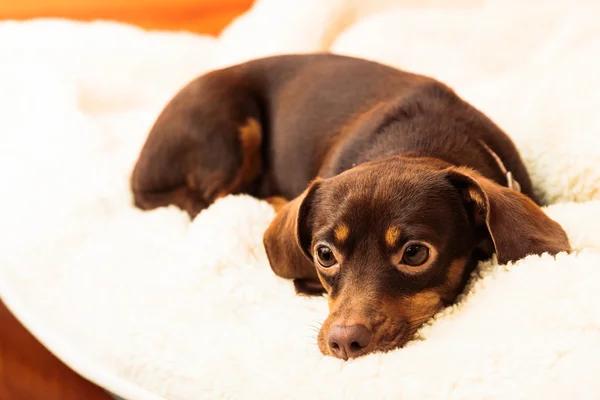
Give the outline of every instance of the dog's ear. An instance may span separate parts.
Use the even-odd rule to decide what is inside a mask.
[[[475,223],[485,224],[491,238],[499,263],[503,264],[523,258],[528,255],[548,253],[554,255],[560,252],[571,250],[567,235],[559,224],[547,216],[529,197],[514,190],[500,185],[467,168],[458,168],[447,169],[448,177],[453,184],[460,189]]]
[[[264,233],[263,242],[270,265],[275,274],[286,279],[293,279],[297,294],[318,295],[326,292],[318,278],[310,249],[312,238],[311,219],[310,215],[315,203],[315,195],[320,185],[320,181],[315,181],[299,196],[282,207]]]

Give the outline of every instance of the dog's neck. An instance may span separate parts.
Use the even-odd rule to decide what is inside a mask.
[[[506,166],[499,155],[494,151],[481,139],[477,139],[476,143],[478,144],[483,151],[489,155],[503,175],[505,177],[506,181],[505,185],[509,188],[518,192],[521,192],[521,187],[519,182],[514,177],[511,171],[506,168]],[[437,156],[437,154],[428,154],[422,150],[411,150],[409,151],[404,151],[399,154],[405,157],[428,157],[437,158],[442,162],[446,162]],[[387,151],[392,154],[398,150],[391,148]],[[387,154],[384,153],[384,156],[379,158],[386,158]]]
[[[427,159],[429,164],[434,165],[431,163],[448,166],[456,164],[443,159],[436,154],[430,154],[421,150],[412,150],[399,152],[395,149],[391,148],[380,157],[375,157],[373,160],[366,156],[361,162],[353,163],[350,167],[354,167],[364,162],[369,162],[385,160],[391,157],[399,157],[413,159]],[[490,156],[506,180],[505,185],[509,188],[518,192],[521,192],[521,187],[519,182],[514,177],[511,171],[507,169],[500,156],[481,140],[477,140],[477,142],[481,147],[481,149]]]

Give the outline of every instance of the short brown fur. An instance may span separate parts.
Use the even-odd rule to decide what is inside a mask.
[[[292,280],[298,295],[328,295],[330,313],[321,328],[317,342],[322,353],[345,359],[402,347],[420,326],[444,306],[455,301],[477,263],[496,255],[500,263],[515,262],[527,256],[571,250],[565,231],[541,210],[528,174],[515,145],[508,136],[485,115],[459,97],[451,88],[429,77],[405,72],[374,62],[330,54],[305,54],[268,57],[210,72],[195,79],[172,98],[157,119],[142,148],[130,180],[135,204],[145,210],[172,205],[187,211],[192,218],[219,198],[234,193],[246,193],[270,201],[277,213],[262,238],[271,269],[279,277]],[[336,260],[321,261],[316,245],[329,247]]]

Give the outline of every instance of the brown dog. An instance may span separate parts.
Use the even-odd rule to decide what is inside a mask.
[[[208,73],[183,88],[164,109],[150,133],[133,172],[132,185],[136,205],[144,210],[174,204],[194,216],[221,196],[243,192],[262,198],[277,196],[274,203],[279,211],[264,235],[264,243],[272,269],[280,277],[293,279],[297,293],[314,294],[328,293],[330,313],[317,338],[322,353],[345,359],[404,346],[418,328],[442,307],[454,301],[477,263],[496,254],[500,263],[515,261],[530,254],[555,253],[571,250],[563,229],[539,208],[528,174],[513,143],[495,124],[440,82],[368,61],[328,54],[272,56]]]

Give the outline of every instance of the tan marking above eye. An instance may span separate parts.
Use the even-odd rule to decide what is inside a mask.
[[[341,243],[345,241],[348,238],[349,234],[349,229],[347,225],[343,223],[341,223],[336,227],[334,231],[334,235],[336,240]]]
[[[388,229],[385,234],[385,240],[387,245],[391,247],[394,247],[397,241],[400,236],[400,230],[396,227],[393,226],[389,228]]]

